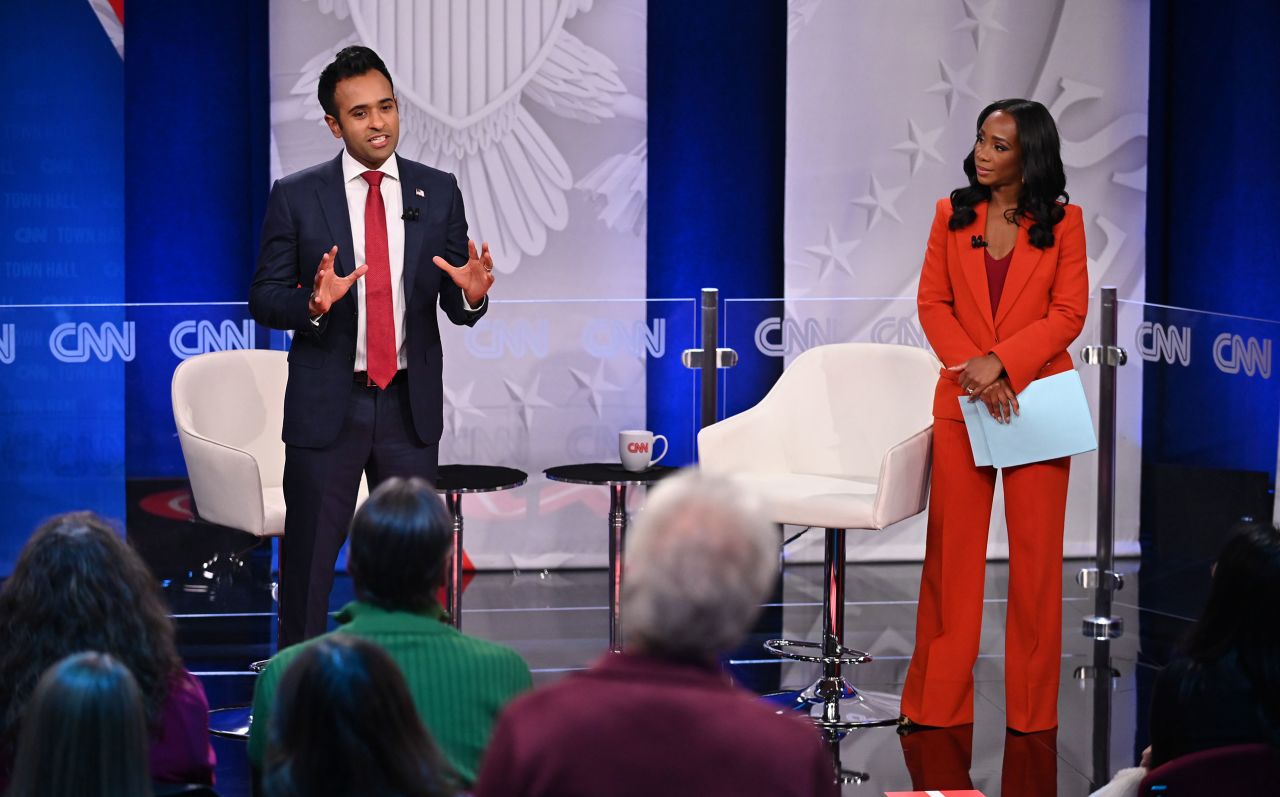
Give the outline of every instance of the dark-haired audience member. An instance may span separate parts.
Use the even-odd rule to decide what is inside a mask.
[[[778,534],[749,499],[724,481],[691,472],[672,477],[654,491],[628,542],[623,602],[628,636],[624,654],[606,654],[591,669],[517,699],[503,714],[484,762],[475,797],[648,797],[652,795],[808,797],[837,794],[832,761],[808,720],[767,706],[754,695],[733,685],[717,665],[717,657],[742,639],[777,577]]]
[[[213,784],[215,760],[207,730],[208,703],[200,682],[185,670],[176,650],[173,626],[156,581],[139,556],[105,520],[87,511],[58,515],[41,526],[25,544],[13,572],[0,589],[0,751],[0,789],[7,778],[25,707],[43,671],[70,654],[91,650],[109,654],[126,666],[137,683],[146,712],[150,736],[149,773],[156,782]]]
[[[288,667],[281,680],[270,725],[262,780],[265,797],[446,797],[454,793],[452,774],[420,721],[408,688],[395,662],[378,646],[354,636],[332,634],[305,648]]]
[[[1262,523],[1248,523],[1226,544],[1215,565],[1206,607],[1180,651],[1156,677],[1151,706],[1151,746],[1144,752],[1140,767],[1120,770],[1109,784],[1093,794],[1114,797],[1135,794],[1147,770],[1189,753],[1238,744],[1267,743],[1280,746],[1280,614],[1271,608],[1280,605],[1280,531]]]
[[[348,569],[358,598],[340,611],[338,632],[373,641],[387,651],[403,673],[421,719],[464,785],[473,782],[498,714],[511,698],[531,685],[530,669],[515,651],[495,643],[463,635],[447,622],[435,598],[451,559],[452,521],[439,498],[424,480],[391,478],[376,488],[351,521]],[[249,742],[249,761],[260,770],[266,746],[265,731],[273,709],[273,699],[286,668],[312,641],[281,650],[260,675],[256,685]]]
[[[26,711],[8,797],[150,797],[147,754],[148,738],[146,715],[139,687],[128,669],[109,655],[93,652],[75,654],[50,667],[39,680]]]
[[[1174,658],[1157,676],[1152,698],[1150,766],[1155,767],[1181,755],[1222,746],[1260,742],[1280,743],[1280,613],[1274,609],[1280,606],[1280,532],[1265,524],[1248,524],[1226,544],[1216,563],[1205,610],[1191,632],[1182,654]]]

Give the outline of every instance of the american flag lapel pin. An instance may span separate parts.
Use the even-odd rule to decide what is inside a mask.
[[[423,189],[417,188],[419,189],[415,189],[415,195],[418,197],[425,197],[425,193]]]

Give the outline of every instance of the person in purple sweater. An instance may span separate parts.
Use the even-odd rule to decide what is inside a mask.
[[[622,654],[606,654],[589,669],[515,700],[502,714],[482,763],[474,797],[693,796],[821,797],[838,794],[832,761],[808,721],[776,710],[730,682],[717,665],[717,657],[741,641],[778,575],[778,535],[751,500],[725,481],[688,471],[668,479],[653,492],[632,533],[626,551],[623,612],[628,634]]]
[[[0,792],[10,777],[23,711],[42,673],[65,656],[84,651],[107,653],[126,666],[136,681],[145,703],[150,741],[150,774],[153,782],[213,784],[215,759],[207,730],[208,703],[200,682],[184,668],[175,646],[175,630],[152,574],[136,553],[104,519],[87,511],[56,516],[38,528],[23,548],[13,572],[0,589],[0,723]]]

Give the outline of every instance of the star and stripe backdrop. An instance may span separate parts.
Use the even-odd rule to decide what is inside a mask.
[[[1017,3],[1008,0],[740,3],[598,0],[387,3],[368,0],[278,0],[193,4],[138,0],[108,0],[2,4],[3,29],[18,32],[2,56],[6,74],[40,74],[6,89],[15,109],[54,108],[39,125],[15,116],[0,126],[5,319],[0,319],[0,441],[12,474],[1,489],[12,521],[0,534],[0,573],[39,518],[81,505],[122,517],[125,480],[184,475],[168,404],[168,380],[179,359],[222,346],[288,344],[286,337],[255,328],[237,305],[246,295],[270,179],[335,155],[313,95],[317,71],[341,45],[359,40],[379,48],[391,65],[404,106],[403,153],[460,175],[474,236],[494,243],[501,272],[494,310],[476,330],[448,330],[444,460],[512,464],[537,474],[544,466],[613,457],[619,428],[648,427],[671,437],[676,463],[692,461],[697,376],[677,366],[680,350],[697,345],[696,288],[723,288],[722,332],[745,364],[724,374],[723,412],[749,406],[796,350],[825,340],[876,339],[923,345],[911,302],[934,200],[956,186],[978,108],[997,96],[1032,96],[1052,108],[1063,130],[1070,192],[1086,213],[1092,287],[1115,283],[1124,299],[1144,299],[1149,0]],[[605,559],[604,491],[535,481],[528,488],[468,504],[468,548],[481,567],[599,565]],[[1141,378],[1121,407],[1121,551],[1135,542],[1141,390]],[[1069,549],[1079,553],[1092,533],[1092,464],[1086,456],[1075,469]],[[854,547],[869,559],[919,556],[919,528],[903,528]],[[1209,280],[1219,276],[1208,261],[1182,265]]]
[[[935,201],[966,181],[960,166],[972,142],[978,112],[995,98],[1026,97],[1045,103],[1059,124],[1070,199],[1085,210],[1091,294],[1101,285],[1117,285],[1121,299],[1144,300],[1149,6],[1147,0],[1054,0],[1032,3],[979,0],[846,3],[833,0],[792,0],[788,45],[784,319],[774,352],[789,357],[806,346],[829,340],[869,340],[927,346],[915,315],[914,298]],[[1121,395],[1117,532],[1118,553],[1137,553],[1141,390]],[[1066,544],[1067,555],[1091,556],[1094,549],[1096,478],[1095,454],[1073,459]],[[922,516],[857,542],[852,555],[869,559],[913,559],[923,556],[924,521]],[[743,307],[735,337],[745,345],[768,314]],[[998,496],[988,554],[1007,556],[1001,500]],[[1071,351],[1096,337],[1098,306],[1094,300],[1084,334]],[[1080,367],[1090,393],[1096,393],[1096,369]]]

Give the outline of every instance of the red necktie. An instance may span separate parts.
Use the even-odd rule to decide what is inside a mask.
[[[385,207],[379,187],[384,175],[378,171],[366,171],[361,175],[369,185],[365,208],[365,261],[369,269],[364,277],[366,326],[366,351],[368,379],[382,389],[387,387],[398,370],[397,352]]]

